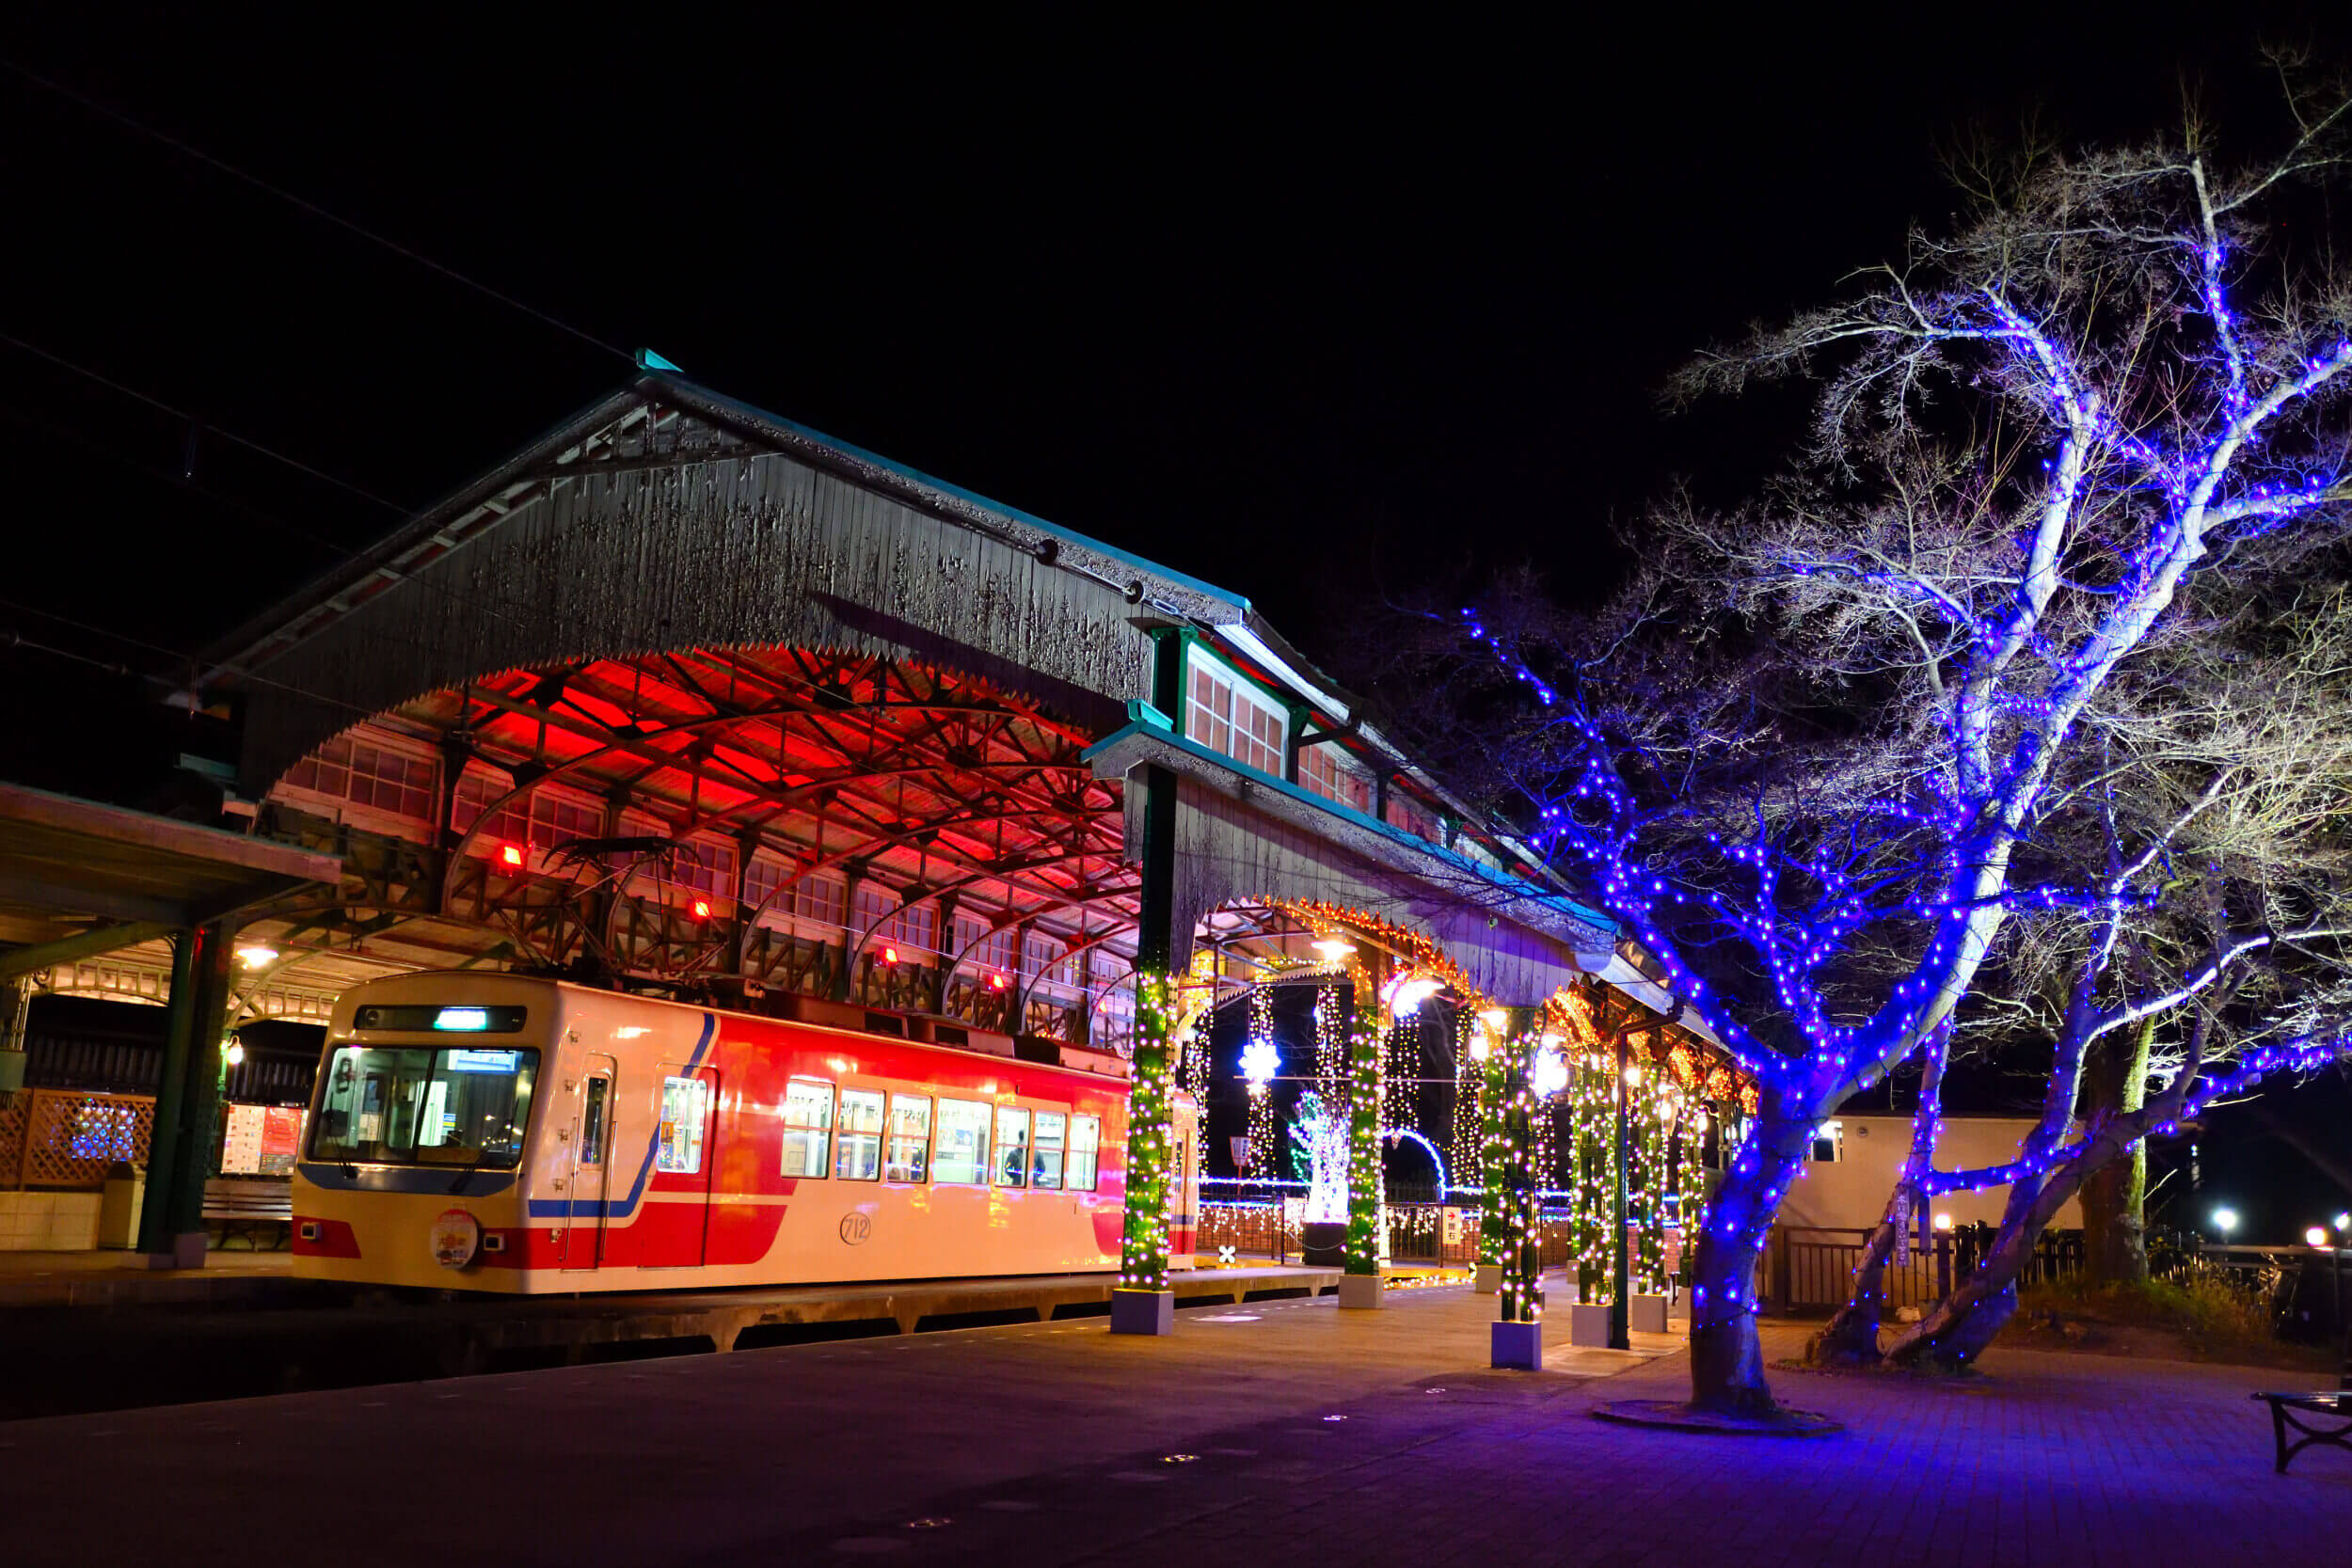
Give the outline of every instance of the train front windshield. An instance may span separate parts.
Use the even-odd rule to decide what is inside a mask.
[[[333,1050],[326,1067],[310,1152],[314,1161],[512,1168],[521,1156],[539,1053],[537,1050],[347,1045]]]

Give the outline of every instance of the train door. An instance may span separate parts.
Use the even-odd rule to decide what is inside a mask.
[[[666,1063],[659,1070],[656,1105],[659,1120],[649,1183],[636,1227],[642,1236],[636,1260],[643,1267],[691,1267],[705,1262],[712,1176],[716,1159],[716,1117],[719,1079],[716,1069]]]
[[[613,1057],[594,1053],[585,1058],[572,1131],[570,1168],[565,1181],[566,1202],[562,1267],[567,1270],[593,1270],[604,1261],[607,1217],[611,1196],[610,1170],[617,1070]]]

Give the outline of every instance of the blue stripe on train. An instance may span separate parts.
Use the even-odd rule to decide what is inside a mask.
[[[531,1199],[527,1211],[532,1218],[602,1217],[622,1218],[635,1211],[648,1181],[660,1137],[658,1119],[637,1175],[626,1200]],[[705,1012],[702,1034],[686,1068],[690,1074],[700,1067],[715,1035],[716,1013]]]

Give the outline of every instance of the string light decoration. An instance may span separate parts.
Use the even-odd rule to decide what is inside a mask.
[[[1127,1136],[1126,1204],[1121,1253],[1121,1285],[1129,1289],[1156,1291],[1168,1291],[1170,1245],[1169,1188],[1172,1122],[1170,1090],[1173,1074],[1168,1033],[1174,1009],[1173,989],[1167,975],[1144,972],[1136,974],[1136,1040]]]
[[[1635,1228],[1633,1268],[1636,1291],[1646,1294],[1665,1293],[1664,1246],[1666,1236],[1671,1178],[1666,1166],[1677,1106],[1667,1096],[1644,1097],[1633,1094],[1629,1106],[1636,1143],[1634,1171],[1637,1180],[1629,1192],[1629,1218]]]
[[[1248,1088],[1247,1127],[1248,1176],[1263,1179],[1278,1175],[1277,1117],[1270,1085],[1280,1066],[1273,1019],[1273,987],[1261,981],[1252,986],[1248,999],[1248,1031],[1241,1057],[1242,1075]]]
[[[1499,1316],[1504,1322],[1530,1323],[1541,1320],[1538,1193],[1530,1161],[1538,1102],[1531,1081],[1535,1037],[1530,1035],[1509,1036],[1498,1031],[1486,1064],[1485,1100],[1491,1107],[1485,1210],[1493,1219],[1493,1232],[1501,1269]]]
[[[1369,971],[1355,965],[1347,1038],[1349,1050],[1350,1201],[1344,1268],[1351,1275],[1379,1275],[1388,1242],[1382,1221],[1384,1188],[1380,1136],[1384,1053],[1375,992]]]
[[[1484,1188],[1486,1178],[1483,1171],[1483,1131],[1480,1109],[1484,1074],[1470,1054],[1475,1016],[1468,1007],[1457,1009],[1454,1020],[1452,1054],[1454,1079],[1454,1117],[1449,1143],[1449,1167],[1456,1173],[1468,1173]]]
[[[1613,1206],[1617,1157],[1614,1132],[1616,1077],[1612,1060],[1597,1052],[1586,1052],[1573,1057],[1567,1099],[1571,1135],[1569,1243],[1579,1283],[1579,1300],[1585,1303],[1606,1302],[1613,1296]]]

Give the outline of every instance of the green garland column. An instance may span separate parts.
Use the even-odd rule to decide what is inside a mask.
[[[1507,1181],[1509,1145],[1504,1119],[1508,1094],[1508,1048],[1482,1033],[1479,1038],[1486,1044],[1486,1055],[1478,1061],[1476,1082],[1480,1135],[1480,1166],[1481,1204],[1478,1260],[1482,1267],[1502,1267],[1509,1246],[1509,1228],[1503,1197]]]
[[[1121,1284],[1131,1290],[1154,1292],[1168,1291],[1169,1236],[1168,1229],[1172,1062],[1168,1033],[1173,990],[1166,974],[1137,974],[1136,1036],[1128,1130],[1126,1206],[1122,1245]]]
[[[1113,1292],[1111,1333],[1163,1335],[1173,1333],[1173,1294],[1168,1286],[1170,1178],[1172,1153],[1172,1061],[1169,1037],[1174,1003],[1173,976],[1189,956],[1192,932],[1174,930],[1175,848],[1178,780],[1168,769],[1147,764],[1131,771],[1125,787],[1143,794],[1137,939],[1136,1038],[1125,1150],[1126,1164],[1120,1286]],[[1180,711],[1184,644],[1172,627],[1154,630],[1153,705],[1162,715]]]
[[[1379,1127],[1383,1100],[1384,1039],[1375,979],[1369,966],[1359,966],[1356,972],[1350,1029],[1350,1201],[1344,1268],[1347,1275],[1379,1276],[1382,1231],[1384,1203]]]

